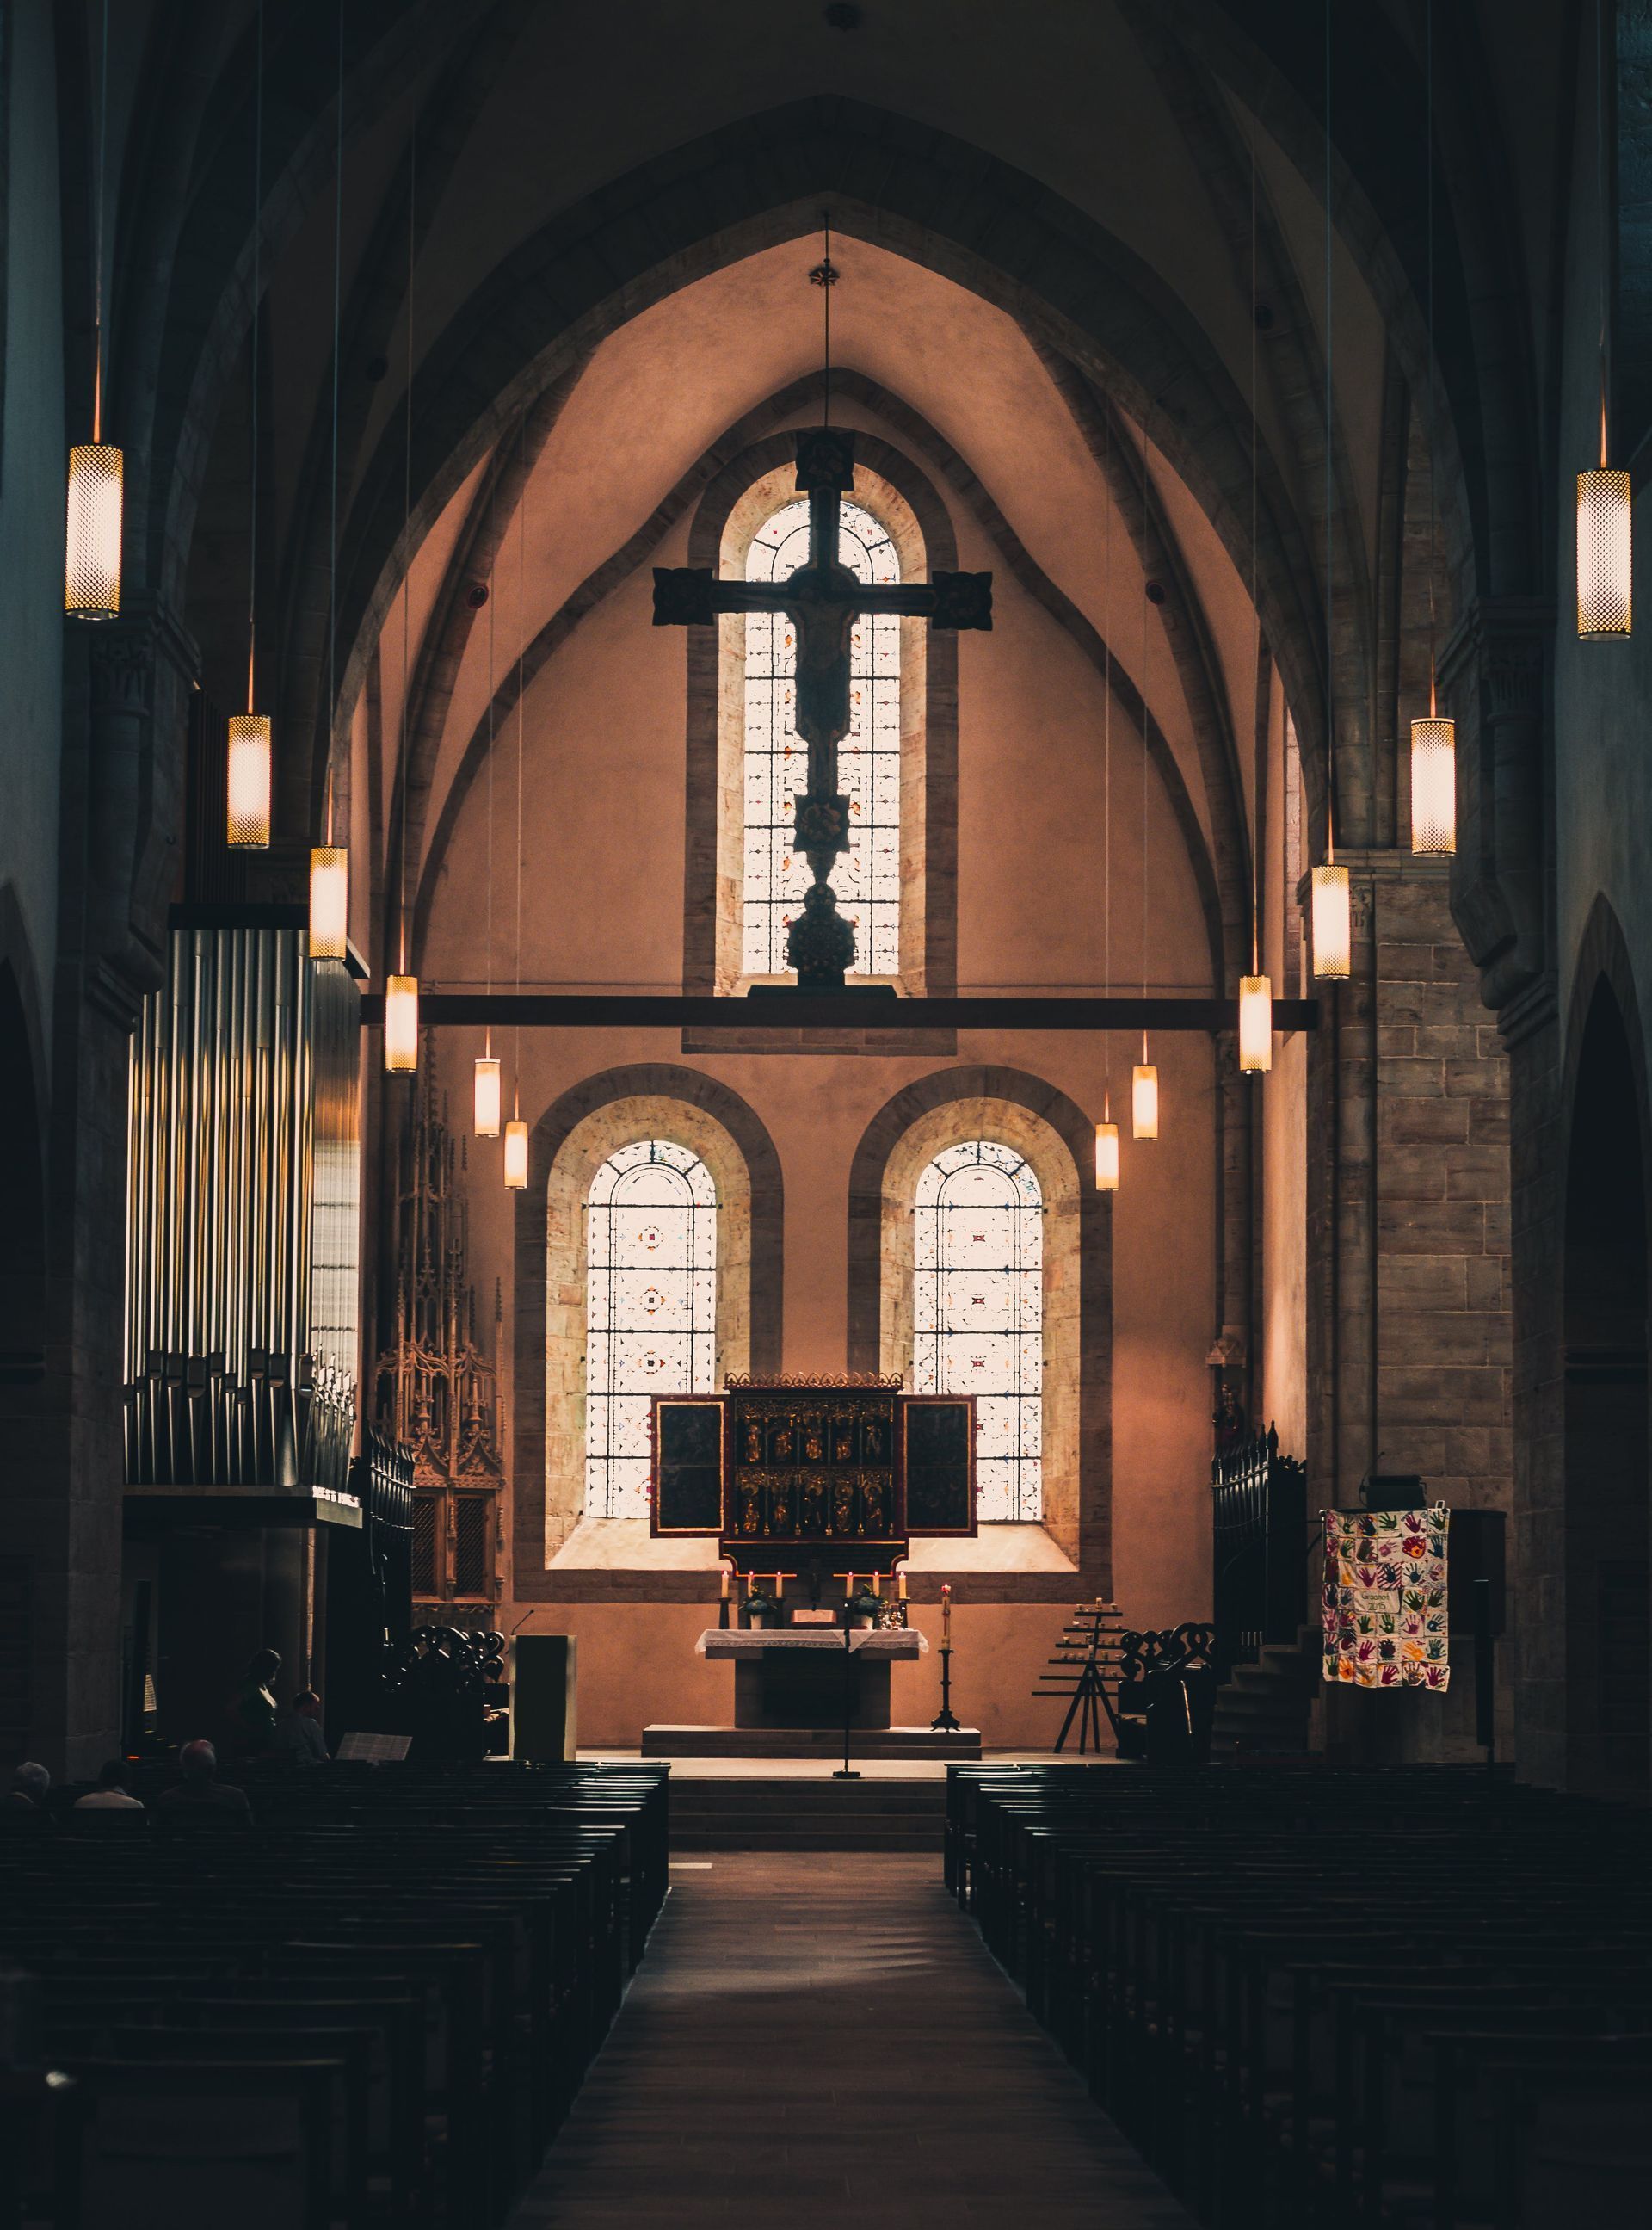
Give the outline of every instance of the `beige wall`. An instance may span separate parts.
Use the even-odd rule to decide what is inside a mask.
[[[664,987],[681,980],[683,924],[685,648],[680,634],[651,628],[646,568],[625,581],[575,632],[528,691],[524,770],[523,983]],[[1018,588],[970,516],[954,507],[961,565],[996,570],[994,632],[960,641],[959,852],[961,989],[1100,989],[1105,967],[1103,699],[1101,679],[1064,629]],[[1124,1183],[1114,1207],[1115,1591],[1129,1622],[1166,1622],[1208,1608],[1207,1479],[1214,1287],[1214,1073],[1208,1043],[1184,1036],[1154,1042],[1161,1078],[1161,1142],[1124,1148]],[[528,1034],[521,1047],[521,1112],[531,1125],[560,1094],[594,1073],[632,1062],[683,1062],[740,1094],[770,1135],[784,1173],[784,1367],[821,1373],[845,1368],[848,1190],[852,1161],[865,1129],[896,1092],[942,1064],[915,1055],[684,1054],[670,1031]],[[645,1719],[727,1718],[727,1673],[691,1656],[709,1605],[616,1603],[537,1608],[533,1624],[582,1633],[582,1737],[632,1743]],[[1074,1584],[1053,1574],[1038,1603],[960,1605],[980,1655],[962,1709],[992,1717],[1003,1743],[1037,1743],[1045,1723],[1027,1692],[1070,1604]],[[1154,986],[1207,989],[1208,964],[1192,877],[1157,779],[1147,784],[1148,981]],[[485,977],[486,784],[475,785],[461,815],[432,916],[426,979],[432,987]],[[1143,974],[1140,860],[1142,758],[1138,741],[1115,712],[1111,738],[1114,830],[1112,954],[1115,987],[1138,985]],[[956,1061],[1011,1066],[1064,1092],[1094,1118],[1101,1115],[1109,1048],[1079,1034],[970,1034],[959,1038]],[[511,1370],[512,1212],[492,1144],[472,1143],[471,1272],[482,1295],[503,1289],[502,1365]],[[494,981],[514,981],[514,738],[494,789]],[[464,1108],[475,1043],[454,1032],[440,1047],[451,1105]],[[1118,1037],[1110,1048],[1115,1112],[1125,1111],[1138,1042]],[[897,1714],[932,1715],[928,1662]],[[686,530],[679,525],[651,556],[682,563]]]

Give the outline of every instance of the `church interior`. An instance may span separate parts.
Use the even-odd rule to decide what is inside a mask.
[[[13,0],[0,19],[0,2230],[246,2221],[250,2230],[837,2220],[1125,2230],[1505,2230],[1639,2215],[1652,2169],[1652,1410],[1649,1407],[1652,628],[1633,611],[1636,507],[1652,470],[1652,10],[1612,0]]]

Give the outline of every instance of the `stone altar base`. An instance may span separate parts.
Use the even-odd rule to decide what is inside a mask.
[[[759,1727],[655,1724],[643,1729],[640,1754],[645,1757],[802,1758],[827,1764],[842,1760],[843,1727]],[[959,1761],[978,1760],[982,1756],[980,1731],[968,1727],[950,1732],[937,1732],[927,1727],[854,1728],[851,1741],[851,1763],[861,1759],[917,1758]]]

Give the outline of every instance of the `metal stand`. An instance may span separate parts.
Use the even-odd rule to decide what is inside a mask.
[[[1082,1669],[1064,1721],[1054,1744],[1055,1753],[1062,1752],[1076,1717],[1079,1718],[1078,1748],[1081,1756],[1090,1749],[1101,1750],[1101,1712],[1105,1711],[1116,1739],[1117,1724],[1092,1647]]]
[[[848,1608],[846,1604],[845,1608],[844,1750],[844,1765],[834,1771],[832,1777],[839,1779],[852,1779],[863,1777],[850,1763],[851,1731],[853,1707],[852,1644]]]
[[[942,1696],[941,1713],[931,1722],[931,1731],[961,1731],[961,1723],[953,1712],[950,1705],[950,1660],[953,1652],[950,1643],[941,1646]]]

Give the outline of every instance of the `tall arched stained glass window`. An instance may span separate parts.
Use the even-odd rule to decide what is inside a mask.
[[[1009,1147],[984,1139],[949,1146],[931,1161],[919,1176],[915,1200],[914,1261],[915,1391],[977,1395],[977,1480],[979,1516],[983,1520],[1036,1520],[1042,1515],[1043,1203],[1038,1178],[1025,1160]]]
[[[901,714],[901,622],[896,616],[858,618],[852,633],[851,731],[839,749],[843,789],[850,802],[851,850],[839,856],[831,879],[841,910],[856,931],[856,974],[892,976],[899,967]],[[742,970],[756,976],[785,972],[787,932],[812,879],[807,860],[793,849],[794,800],[805,785],[807,750],[795,731],[795,639],[784,615],[751,614],[746,617]],[[808,501],[798,498],[773,513],[749,545],[745,572],[752,581],[782,581],[807,560]],[[870,512],[846,499],[840,506],[839,560],[863,582],[882,585],[900,582],[899,558],[886,532]]]
[[[685,1148],[656,1138],[620,1149],[600,1167],[592,1183],[587,1204],[586,1515],[604,1518],[646,1518],[648,1514],[650,1395],[712,1390],[715,1372],[717,1202],[714,1182],[704,1162]]]

